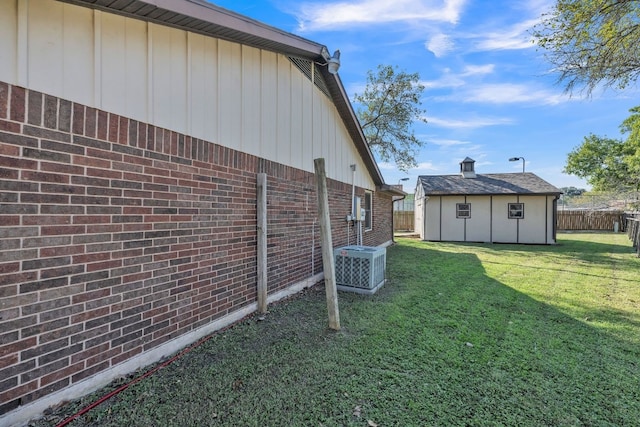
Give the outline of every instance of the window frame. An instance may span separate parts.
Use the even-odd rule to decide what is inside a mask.
[[[364,194],[363,203],[363,207],[365,211],[365,215],[364,228],[366,232],[372,230],[372,226],[373,222],[372,218],[373,208],[373,191],[365,190]]]
[[[524,203],[520,202],[515,202],[517,203],[508,203],[508,207],[507,211],[509,220],[510,219],[524,219],[525,215],[524,207]]]
[[[456,203],[456,218],[459,219],[467,219],[471,218],[471,203],[466,202],[464,203]],[[466,215],[462,213],[466,212]]]

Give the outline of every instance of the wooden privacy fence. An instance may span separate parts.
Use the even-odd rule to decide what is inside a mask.
[[[606,211],[584,210],[557,210],[557,230],[582,230],[605,231],[625,231],[626,223],[626,215],[624,211]]]
[[[414,231],[414,211],[394,211],[393,214],[394,227],[394,231]]]
[[[636,250],[637,255],[640,257],[640,217],[634,217],[628,216],[626,223],[627,233],[629,237],[633,244],[633,246]]]

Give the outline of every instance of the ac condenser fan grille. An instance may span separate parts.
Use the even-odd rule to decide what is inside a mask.
[[[341,290],[356,291],[355,289],[360,289],[366,291],[363,293],[372,293],[384,284],[385,278],[386,256],[386,249],[384,248],[361,246],[348,246],[334,249],[336,277],[336,283]]]

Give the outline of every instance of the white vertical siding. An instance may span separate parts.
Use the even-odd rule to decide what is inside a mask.
[[[459,218],[456,217],[456,204],[465,202],[464,196],[453,196],[449,197],[441,197],[442,204],[441,217],[442,224],[441,225],[442,233],[441,240],[450,241],[465,241],[465,219]]]
[[[323,157],[322,136],[323,127],[322,122],[322,114],[320,101],[320,97],[325,96],[316,90],[314,90],[312,96],[312,128],[311,126],[312,133],[311,137],[312,145],[312,159]]]
[[[307,83],[308,81],[302,73],[294,71],[291,74],[291,98],[290,147],[290,152],[291,166],[301,169],[305,169],[304,159],[304,113],[304,104],[305,88],[310,86]]]
[[[62,78],[63,90],[73,99],[88,105],[94,105],[95,68],[94,16],[95,12],[89,9],[70,6],[65,4],[63,8],[63,34],[61,47],[63,55],[63,73]],[[46,68],[46,64],[41,65]]]
[[[494,242],[507,243],[516,243],[518,242],[517,238],[519,229],[518,219],[510,219],[508,216],[508,203],[518,203],[518,197],[514,195],[515,196],[493,196],[493,203],[492,228]]]
[[[27,66],[25,82],[31,88],[48,93],[62,93],[72,100],[90,105],[94,103],[94,29],[93,10],[76,7],[61,3],[52,3],[47,0],[29,0],[28,5],[27,40]]]
[[[329,176],[337,176],[339,173],[339,164],[340,166],[339,157],[340,153],[336,146],[337,137],[332,115],[331,114],[331,101],[325,96],[321,97],[323,104],[322,108],[323,114],[323,157],[328,161],[328,172]]]
[[[320,132],[320,157],[326,158],[327,172],[328,176],[336,176],[336,163],[335,158],[337,157],[335,152],[331,152],[331,140],[335,138],[335,134],[329,130],[329,119],[328,115],[330,110],[327,109],[325,104],[329,101],[328,100],[325,95],[319,94],[316,99],[318,100],[320,104],[317,109],[320,113],[320,123],[321,127]]]
[[[242,48],[242,55],[242,140],[238,147],[239,150],[244,151],[254,152],[259,149],[261,137],[261,104],[255,101],[260,99],[261,93],[260,75],[261,61],[260,50],[248,48]]]
[[[543,244],[548,242],[545,241],[547,232],[546,227],[548,211],[546,208],[546,196],[528,196],[524,197],[520,196],[520,202],[524,204],[524,219],[520,220],[519,231],[519,242],[526,243]]]
[[[416,193],[416,230],[424,240],[445,241],[492,242],[503,243],[548,244],[555,243],[553,236],[553,204],[554,196],[520,196],[514,195],[494,196],[430,196],[423,208],[419,197],[420,187]],[[508,214],[508,203],[524,203],[524,219],[509,219]],[[456,203],[471,203],[471,218],[465,220],[456,218]]]
[[[271,157],[275,154],[275,159],[277,159],[282,163],[291,164],[291,123],[293,116],[291,106],[292,86],[291,81],[292,65],[290,61],[282,56],[277,56],[277,92],[275,100],[276,104],[276,113],[274,119],[276,123],[276,136],[277,140],[275,153],[271,153]]]
[[[442,197],[438,196],[430,196],[426,202],[425,211],[425,216],[424,220],[425,224],[425,240],[431,240],[435,241],[442,240],[441,227],[441,223],[442,219],[441,210]]]
[[[207,93],[212,88],[206,86],[206,82],[209,75],[212,72],[205,46],[206,40],[203,36],[191,34],[189,38],[188,54],[189,60],[189,92],[188,96],[189,108],[189,122],[190,134],[198,138],[203,138],[206,132],[206,124],[208,118],[212,118],[217,115],[215,105],[212,106],[207,103]],[[205,87],[205,90],[194,90],[201,87]]]
[[[313,104],[314,89],[305,77],[303,77],[302,96],[302,109],[301,111],[303,127],[303,138],[300,143],[302,144],[302,169],[307,170],[314,167],[313,162],[314,158],[313,145],[313,119],[314,121]]]
[[[219,140],[218,128],[220,106],[218,102],[218,44],[217,40],[194,34],[190,34],[189,53],[190,60],[188,101],[190,106],[190,117],[190,134],[196,137],[214,142]]]
[[[466,196],[466,203],[471,203],[471,218],[466,220],[466,241],[475,242],[491,242],[491,196]]]
[[[100,52],[102,56],[99,89],[101,102],[97,107],[109,111],[114,111],[120,108],[126,112],[122,115],[141,121],[145,121],[149,119],[147,108],[147,27],[145,23],[106,13],[102,13],[100,18],[101,22]]]
[[[187,134],[311,172],[314,158],[325,157],[328,177],[351,183],[351,163],[357,166],[356,185],[373,190],[374,184],[334,105],[286,56],[173,28],[51,0],[0,0],[0,80],[23,86],[172,130]]]
[[[414,228],[415,232],[419,235],[421,239],[425,240],[424,214],[425,210],[424,206],[425,202],[424,197],[422,186],[419,184],[415,191],[414,202]]]
[[[334,176],[339,176],[340,171],[350,171],[350,159],[357,158],[359,157],[355,151],[351,152],[350,150],[355,150],[354,146],[348,142],[350,138],[345,128],[339,127],[341,128],[336,128],[336,132],[334,144],[334,149],[332,158],[336,169]],[[359,166],[364,168],[364,165]]]
[[[1,10],[0,17],[0,81],[11,82],[17,81],[18,51],[18,9],[17,0],[0,0],[0,6]]]
[[[56,94],[65,93],[63,81],[64,68],[62,39],[63,35],[64,15],[64,4],[60,3],[51,4],[41,0],[29,1],[27,32],[28,36],[26,80],[30,88],[46,92],[52,92]]]
[[[153,35],[152,58],[152,65],[153,70],[152,85],[153,96],[152,103],[153,112],[152,123],[163,123],[166,127],[179,132],[187,132],[187,38],[185,32],[154,24],[149,24]]]
[[[275,119],[277,114],[276,105],[274,102],[277,96],[277,88],[278,80],[277,71],[278,57],[276,54],[268,52],[262,52],[262,61],[261,98],[261,112],[262,116],[261,125],[261,144],[258,153],[260,157],[271,159],[277,151],[277,124]]]
[[[241,141],[242,133],[242,55],[241,57],[242,46],[238,44],[220,40],[218,54],[219,65],[218,67],[219,79],[218,83],[219,87],[219,97],[220,107],[219,111],[220,141],[214,141],[227,146],[234,147]]]

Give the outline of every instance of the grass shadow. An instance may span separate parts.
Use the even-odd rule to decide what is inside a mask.
[[[444,252],[418,244],[411,247],[402,247],[391,254],[389,268],[393,283],[403,288],[396,298],[405,301],[428,298],[438,302],[425,307],[424,325],[428,325],[428,342],[448,343],[443,349],[450,350],[442,360],[446,367],[454,360],[462,364],[456,372],[477,395],[463,394],[464,407],[476,408],[467,425],[632,425],[640,407],[637,403],[638,394],[638,325],[636,316],[629,318],[628,311],[586,308],[593,319],[577,319],[551,305],[529,296],[489,276],[475,252],[459,253]],[[603,317],[615,326],[635,335],[635,340],[621,339],[607,328],[590,325],[587,321]],[[605,252],[619,245],[592,245],[599,251]],[[533,247],[532,253],[549,253],[540,247]],[[402,283],[414,283],[417,278],[424,289]],[[497,252],[508,252],[506,245],[498,245]],[[497,405],[505,405],[503,410],[492,408],[487,402]],[[452,425],[466,425],[452,417]],[[464,387],[461,381],[451,392]],[[530,257],[529,246],[523,249]],[[420,333],[419,327],[411,333]]]

